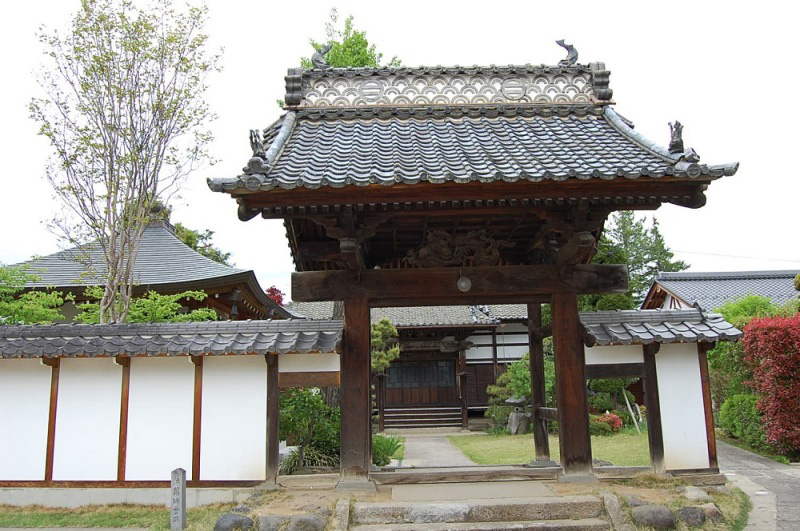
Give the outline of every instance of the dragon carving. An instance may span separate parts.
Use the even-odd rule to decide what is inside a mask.
[[[472,231],[461,235],[454,235],[442,230],[428,231],[425,243],[418,249],[409,251],[403,261],[405,265],[416,267],[477,266],[498,265],[501,260],[500,249],[513,247],[515,243],[506,241],[493,239],[485,230]]]

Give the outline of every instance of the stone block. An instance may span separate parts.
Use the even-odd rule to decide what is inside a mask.
[[[657,529],[676,529],[676,523],[675,516],[669,508],[663,505],[644,505],[632,508],[631,515],[634,523],[641,526],[648,526]]]
[[[706,516],[702,507],[690,506],[688,507],[684,507],[678,510],[678,518],[684,522],[689,527],[699,527],[705,522]]]

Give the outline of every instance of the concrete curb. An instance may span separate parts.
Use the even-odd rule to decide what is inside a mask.
[[[731,472],[723,473],[728,480],[736,487],[740,489],[747,494],[751,501],[753,507],[750,513],[745,531],[761,531],[769,529],[777,529],[777,499],[775,493],[771,492],[747,477]]]

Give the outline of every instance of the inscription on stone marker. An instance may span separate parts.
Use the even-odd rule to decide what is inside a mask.
[[[170,520],[171,530],[182,530],[186,528],[186,470],[179,468],[172,471],[171,476],[171,507]]]

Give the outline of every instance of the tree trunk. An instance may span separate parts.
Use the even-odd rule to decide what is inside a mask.
[[[328,387],[321,387],[320,389],[323,400],[326,405],[332,408],[339,408],[341,401],[341,390],[340,386],[332,386]]]

